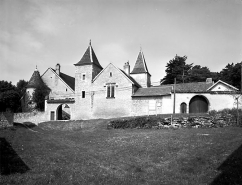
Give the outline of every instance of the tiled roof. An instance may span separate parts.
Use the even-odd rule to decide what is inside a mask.
[[[29,88],[36,88],[38,86],[43,84],[43,82],[41,78],[38,70],[36,69],[32,75],[26,87]]]
[[[131,73],[132,74],[146,73],[150,74],[148,70],[144,56],[142,51],[140,51],[138,56],[134,67]]]
[[[140,86],[132,77],[127,75],[124,71],[120,69],[120,71],[124,73],[137,87],[141,87]]]
[[[93,64],[102,69],[103,69],[98,60],[92,47],[91,44],[90,44],[83,56],[79,62],[75,64],[73,64],[77,66],[84,65]]]
[[[64,80],[62,81],[66,81],[64,82],[69,85],[74,91],[75,89],[75,78],[65,74],[61,72],[60,73],[60,77]]]
[[[75,90],[75,78],[61,72],[60,71],[60,76],[63,81],[70,87],[74,90]],[[56,70],[52,68],[53,71],[57,71]]]
[[[179,92],[184,93],[191,93],[204,92],[208,91],[206,90],[213,85],[213,83],[199,82],[194,82],[192,83],[186,83],[176,84],[176,89],[175,91],[179,93]]]
[[[160,87],[156,87],[140,88],[138,89],[133,96],[134,97],[140,97],[155,96],[160,96],[169,95],[171,93],[172,87],[173,86],[158,86]]]

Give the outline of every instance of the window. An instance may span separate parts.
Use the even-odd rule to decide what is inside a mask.
[[[82,91],[82,98],[85,98],[85,91]]]
[[[85,76],[87,75],[83,74],[82,76],[82,80],[85,81]]]
[[[115,98],[115,84],[113,83],[111,84],[107,84],[107,98]]]
[[[110,77],[112,77],[112,72],[110,72]]]

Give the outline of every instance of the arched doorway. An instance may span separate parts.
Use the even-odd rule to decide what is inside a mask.
[[[180,113],[187,113],[187,105],[184,101],[182,104],[181,102],[180,109]]]
[[[196,95],[198,96],[194,96],[190,101],[189,106],[189,113],[207,113],[208,111],[208,100],[203,96],[202,96]]]
[[[56,120],[70,120],[70,108],[68,104],[62,104],[58,106],[56,112]]]

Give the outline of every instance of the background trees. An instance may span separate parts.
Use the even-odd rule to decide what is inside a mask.
[[[41,84],[35,88],[33,95],[33,100],[36,104],[35,110],[36,109],[40,111],[44,111],[45,102],[45,98],[49,93],[49,89],[46,85],[46,84],[43,83]]]
[[[28,82],[21,80],[17,83],[17,87],[10,82],[8,82],[3,80],[1,81],[0,82],[0,112],[5,112],[6,110],[10,110],[14,112],[21,112],[21,98],[23,95],[26,89],[25,88]]]
[[[187,58],[186,56],[182,57],[176,55],[174,58],[167,63],[165,72],[166,72],[165,78],[161,79],[161,84],[173,84],[174,82],[174,78],[176,78],[177,83],[201,82],[205,82],[207,78],[212,78],[215,82],[219,80],[219,79],[225,82],[238,88],[239,90],[241,87],[241,65],[240,63],[234,64],[227,64],[224,69],[223,69],[219,72],[211,72],[209,68],[205,66],[205,67],[198,65],[193,66],[193,64],[186,64],[186,60]]]

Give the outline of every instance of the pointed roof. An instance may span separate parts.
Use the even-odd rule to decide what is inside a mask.
[[[132,74],[147,73],[150,75],[150,74],[147,67],[143,52],[140,50],[139,54],[136,61],[135,65],[131,73]]]
[[[102,69],[103,69],[99,62],[93,49],[91,45],[91,40],[90,43],[86,51],[81,59],[78,63],[74,64],[76,66],[86,65],[93,64]]]
[[[38,86],[43,84],[43,82],[40,76],[40,74],[37,68],[37,65],[36,68],[29,81],[26,87],[29,88],[36,88]]]

